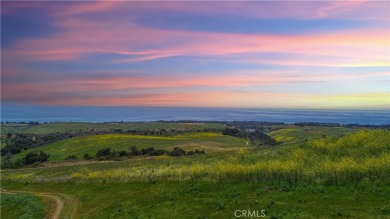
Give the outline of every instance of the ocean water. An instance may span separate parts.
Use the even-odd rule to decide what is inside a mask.
[[[210,121],[262,121],[291,123],[300,122],[319,122],[349,124],[349,123],[370,124],[376,125],[383,124],[390,124],[390,112],[387,110],[318,110],[280,109],[234,109],[212,108],[195,108],[161,107],[94,107],[90,106],[86,107],[78,106],[49,106],[27,105],[2,104],[1,111],[1,121],[19,122],[24,121],[52,122],[59,121],[99,122],[122,121],[128,121],[187,120]]]

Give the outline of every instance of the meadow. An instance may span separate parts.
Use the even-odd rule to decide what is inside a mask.
[[[213,133],[197,132],[195,133],[181,134],[169,136],[156,136],[142,135],[120,134],[103,134],[79,137],[68,138],[57,142],[39,147],[26,150],[21,153],[16,155],[15,158],[23,157],[26,154],[33,151],[43,151],[50,154],[49,161],[57,161],[64,160],[68,155],[73,155],[80,159],[87,153],[91,155],[96,155],[97,150],[109,147],[114,150],[118,151],[123,150],[128,150],[132,146],[139,148],[153,147],[157,149],[163,149],[170,150],[176,147],[180,147],[186,150],[192,150],[196,149],[205,150],[207,154],[220,151],[230,151],[246,145],[245,141],[241,139],[223,135],[219,133]]]
[[[43,218],[47,216],[47,212],[51,212],[49,208],[51,205],[50,200],[44,199],[44,198],[29,194],[16,194],[2,193],[0,201],[1,211],[1,217],[4,218]]]
[[[76,183],[22,183],[6,181],[2,186],[15,190],[50,192],[55,192],[66,200],[63,213],[61,218],[235,218],[234,211],[238,209],[266,210],[266,218],[389,218],[390,210],[389,200],[390,188],[371,185],[330,186],[308,185],[291,186],[287,190],[283,184],[234,183],[224,182],[220,183],[206,182],[167,182],[145,183],[104,182]],[[65,198],[69,195],[73,200]]]
[[[51,154],[51,159],[45,166],[1,171],[2,188],[32,192],[48,192],[56,194],[66,202],[62,218],[235,218],[234,211],[238,209],[254,209],[265,210],[267,218],[390,218],[390,130],[378,129],[354,129],[342,127],[301,127],[286,125],[267,134],[282,143],[276,146],[260,146],[247,145],[244,139],[223,135],[217,132],[196,132],[166,136],[131,135],[125,134],[105,134],[70,138],[36,148]],[[102,161],[82,162],[78,161],[58,162],[71,153],[79,155],[106,146],[116,149],[129,147],[129,145],[144,146],[153,146],[157,148],[169,148],[179,145],[184,148],[199,147],[203,146],[207,153],[190,156],[174,157],[164,155],[155,157],[145,156],[129,158],[122,161]]]
[[[173,130],[187,130],[210,129],[223,129],[225,125],[218,123],[193,123],[187,122],[189,123],[150,122],[133,122],[129,123],[121,122],[99,123],[77,122],[57,122],[53,123],[46,123],[38,125],[18,124],[2,124],[1,127],[3,133],[23,133],[40,134],[44,134],[60,132],[84,132],[93,130],[96,131],[109,131],[117,129],[128,130],[156,130],[160,129]]]

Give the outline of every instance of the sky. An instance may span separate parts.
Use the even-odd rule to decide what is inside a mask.
[[[194,2],[189,1],[175,2],[86,1],[50,2],[49,1],[1,2],[1,102],[6,103],[70,106],[153,106],[188,107],[342,109],[390,109],[390,1],[351,1],[266,1],[248,2],[244,1]]]

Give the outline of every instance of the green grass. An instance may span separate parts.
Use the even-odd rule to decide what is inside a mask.
[[[192,150],[197,149],[204,150],[208,153],[223,151],[236,150],[240,147],[245,147],[246,143],[241,139],[216,133],[192,133],[169,136],[153,136],[141,135],[119,134],[104,134],[87,136],[64,139],[54,143],[23,151],[23,152],[14,156],[16,158],[21,157],[32,151],[43,151],[50,154],[50,161],[56,161],[63,160],[70,155],[76,155],[79,159],[83,157],[85,153],[89,153],[91,155],[95,155],[98,150],[107,147],[117,151],[124,150],[128,151],[131,146],[135,146],[140,149],[150,147],[154,147],[157,149],[163,149],[170,150],[177,146],[187,150]]]
[[[288,127],[269,133],[276,138],[285,138],[285,144],[271,147],[260,147],[246,146],[243,140],[214,133],[195,133],[171,136],[135,136],[120,134],[99,135],[67,139],[41,148],[50,153],[57,154],[54,160],[60,160],[74,150],[85,150],[106,145],[126,145],[153,146],[157,148],[170,148],[174,144],[187,148],[205,146],[212,152],[202,155],[175,157],[164,156],[158,157],[140,157],[118,162],[68,163],[49,164],[45,167],[1,171],[2,188],[13,190],[21,190],[39,192],[52,192],[73,202],[65,206],[77,203],[74,213],[75,218],[234,218],[234,210],[266,210],[266,218],[390,218],[390,130],[360,130],[341,128],[309,127]]]
[[[344,135],[358,131],[360,129],[354,129],[343,127],[318,127],[314,126],[306,127],[300,127],[291,125],[289,126],[285,126],[275,131],[270,132],[269,135],[276,140],[280,142],[284,142],[285,145],[295,145],[304,143],[306,138],[306,140],[315,138],[322,137],[322,135],[339,137],[338,136]]]
[[[49,210],[50,205],[49,201],[41,197],[36,196],[29,194],[21,194],[23,193],[15,194],[6,194],[2,193],[0,201],[1,209],[1,218],[21,218],[19,219],[35,218],[40,219],[45,217]]]
[[[234,218],[234,211],[239,209],[266,210],[266,218],[382,218],[390,218],[390,208],[389,203],[390,187],[378,187],[374,185],[364,186],[332,186],[324,187],[316,185],[307,185],[288,187],[282,184],[230,183],[197,182],[143,183],[107,183],[103,182],[87,183],[51,183],[39,184],[33,183],[27,184],[6,182],[2,185],[10,189],[31,191],[52,192],[59,194],[66,194],[76,200],[78,205],[76,214],[76,218],[200,218]]]
[[[362,181],[377,181],[384,185],[390,182],[390,131],[381,130],[369,131],[365,130],[339,138],[327,137],[313,139],[303,145],[294,147],[266,147],[262,148],[244,147],[238,150],[221,153],[182,157],[178,158],[165,156],[158,157],[136,158],[121,162],[97,163],[86,165],[64,166],[57,166],[49,169],[41,168],[33,169],[5,170],[1,176],[5,179],[24,182],[62,182],[66,181],[75,182],[96,181],[105,180],[111,182],[127,182],[182,181],[195,180],[219,182],[225,181],[236,182],[287,182],[291,184],[314,183],[325,185],[345,185]]]
[[[137,182],[168,181],[184,181],[191,180],[245,182],[249,181],[258,182],[287,182],[291,184],[314,183],[329,185],[347,184],[352,182],[369,181],[377,181],[383,184],[389,183],[390,171],[390,131],[382,130],[362,131],[339,138],[333,137],[324,137],[311,140],[304,145],[293,147],[267,147],[263,148],[243,147],[237,151],[176,158],[167,156],[132,159],[124,162],[91,164],[87,166],[80,165],[69,167],[52,167],[49,172],[43,168],[27,170],[3,171],[2,178],[25,182],[44,182],[48,181],[57,182],[69,181],[77,182],[106,180],[112,182],[118,181]],[[180,135],[169,138],[188,140],[191,135]],[[197,133],[195,139],[201,139],[202,133]],[[205,133],[210,139],[213,133]],[[52,149],[60,152],[60,147]],[[151,136],[139,136],[143,137],[153,137]]]
[[[36,126],[29,126],[22,124],[1,124],[2,133],[6,133],[11,132],[11,133],[20,132],[36,134],[44,134],[60,132],[75,131],[90,131],[93,129],[96,131],[109,131],[114,129],[131,130],[154,130],[163,129],[170,130],[168,129],[177,130],[187,130],[210,129],[223,129],[225,125],[217,123],[175,123],[153,122],[142,122],[120,123],[96,123],[74,122],[60,122],[56,123],[41,124]]]

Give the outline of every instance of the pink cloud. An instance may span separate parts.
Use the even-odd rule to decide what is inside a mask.
[[[52,81],[22,82],[10,83],[2,85],[2,99],[9,100],[29,101],[43,103],[55,101],[59,103],[62,101],[75,101],[81,98],[88,102],[92,102],[100,95],[104,99],[108,96],[115,99],[122,98],[122,96],[130,96],[134,99],[133,95],[143,97],[147,96],[151,100],[162,93],[156,93],[156,89],[165,88],[171,89],[164,91],[164,95],[172,98],[181,90],[185,90],[189,88],[201,88],[208,87],[214,90],[229,90],[234,93],[233,91],[243,87],[260,87],[264,86],[300,83],[327,82],[332,82],[347,81],[351,82],[366,81],[378,77],[387,77],[390,72],[373,72],[356,75],[348,75],[335,73],[329,74],[312,74],[301,72],[291,72],[287,71],[273,72],[265,71],[263,72],[233,72],[227,73],[222,76],[213,76],[212,74],[205,76],[193,76],[189,78],[179,77],[162,77],[139,75],[123,77],[115,77],[100,79],[82,79],[76,80],[72,79]],[[196,93],[201,92],[205,89],[197,89]],[[140,94],[134,93],[139,90]],[[188,91],[189,95],[193,93]]]
[[[302,19],[337,18],[360,19],[357,12],[370,11],[363,19],[383,19],[382,7],[387,3],[358,1],[330,1],[326,2],[301,2],[298,8],[296,2],[283,2],[258,4],[251,2],[235,2],[213,3],[165,2],[160,4],[149,2],[144,3],[110,2],[82,2],[65,4],[63,8],[54,6],[48,7],[43,3],[37,4],[31,3],[9,4],[1,13],[11,13],[19,8],[45,8],[50,15],[59,31],[42,38],[25,38],[16,41],[2,50],[3,62],[8,68],[2,69],[2,76],[11,80],[15,76],[12,83],[2,84],[2,99],[45,104],[80,105],[140,105],[197,106],[281,106],[307,104],[318,99],[318,95],[256,92],[243,92],[239,89],[265,86],[317,82],[363,81],[378,77],[387,77],[389,72],[369,72],[358,75],[338,74],[334,72],[326,74],[319,74],[315,72],[225,72],[222,77],[211,73],[206,76],[193,76],[188,78],[168,76],[127,75],[111,73],[117,77],[100,77],[84,79],[67,78],[48,82],[44,78],[35,82],[15,82],[15,78],[26,78],[21,71],[10,68],[14,64],[37,60],[46,62],[63,60],[82,61],[90,55],[103,54],[115,54],[115,58],[111,57],[107,62],[111,64],[129,62],[138,62],[176,56],[193,56],[213,61],[271,64],[290,66],[390,66],[390,30],[376,27],[351,31],[342,31],[330,33],[297,35],[253,34],[225,33],[148,28],[137,25],[132,19],[139,13],[150,13],[154,11],[179,11],[205,13],[214,16],[225,15],[244,16],[260,18],[297,18]],[[131,12],[130,21],[93,21],[86,15],[110,12],[114,13],[121,10]],[[341,97],[353,101],[357,100],[361,101],[376,96],[372,94],[364,97]],[[280,57],[255,57],[266,53],[282,54]],[[328,100],[337,101],[339,97],[327,96]],[[190,92],[184,88],[192,88],[202,91]],[[377,102],[384,102],[382,93]],[[23,71],[33,74],[30,69]],[[378,15],[371,13],[378,10]],[[156,89],[165,91],[159,93]]]
[[[287,108],[295,107],[299,108],[311,106],[330,108],[334,107],[338,108],[343,107],[372,107],[372,105],[389,107],[388,98],[388,93],[369,93],[342,95],[317,95],[301,93],[279,93],[261,92],[219,91],[180,92],[134,95],[130,94],[124,95],[116,95],[94,96],[88,97],[81,95],[67,96],[63,94],[59,95],[55,93],[44,93],[35,92],[30,94],[31,90],[26,89],[22,92],[28,92],[25,97],[27,102],[38,104],[59,105],[79,105],[102,106],[162,106],[209,107],[274,107]]]
[[[76,4],[72,3],[67,5],[67,6],[53,12],[52,10],[51,14],[55,16],[72,16],[80,14],[84,14],[97,12],[101,12],[122,7],[126,2],[114,1],[86,1],[82,2],[76,2]]]
[[[63,21],[58,23],[64,31],[45,38],[35,39],[23,39],[3,51],[5,57],[14,58],[24,58],[32,60],[68,60],[79,59],[90,54],[104,53],[118,54],[124,56],[112,62],[130,62],[145,61],[159,58],[177,56],[222,56],[253,53],[287,53],[304,55],[319,62],[308,61],[309,64],[332,64],[328,61],[320,59],[322,55],[339,59],[335,64],[343,66],[362,64],[368,62],[372,64],[388,65],[389,50],[385,49],[390,46],[390,41],[388,37],[389,30],[375,29],[313,35],[275,35],[198,32],[171,30],[153,29],[136,26],[130,22],[112,27],[107,23],[89,22],[72,19]],[[301,63],[305,60],[293,61],[289,63]]]
[[[288,53],[307,56],[300,59],[278,60],[262,60],[263,63],[290,65],[308,65],[343,66],[375,65],[384,66],[389,65],[390,50],[389,29],[371,29],[312,35],[278,35],[219,33],[155,29],[138,26],[132,21],[108,21],[104,22],[90,21],[75,15],[104,12],[127,11],[137,13],[147,13],[151,10],[160,11],[193,11],[198,13],[219,14],[234,14],[244,16],[258,16],[267,18],[296,17],[304,19],[318,18],[346,14],[351,18],[355,17],[354,11],[359,11],[363,8],[372,14],[373,10],[379,10],[387,4],[382,2],[349,1],[301,2],[260,2],[212,2],[208,5],[201,2],[133,2],[100,1],[96,2],[71,2],[67,4],[46,4],[20,3],[6,3],[6,11],[15,10],[19,7],[35,7],[50,8],[49,12],[55,18],[53,21],[61,31],[47,37],[39,38],[22,39],[3,51],[5,61],[18,59],[51,61],[80,59],[92,54],[116,54],[124,56],[110,61],[114,63],[147,61],[160,58],[176,56],[204,56],[213,57],[252,53]],[[255,60],[237,57],[237,61],[259,63]]]

